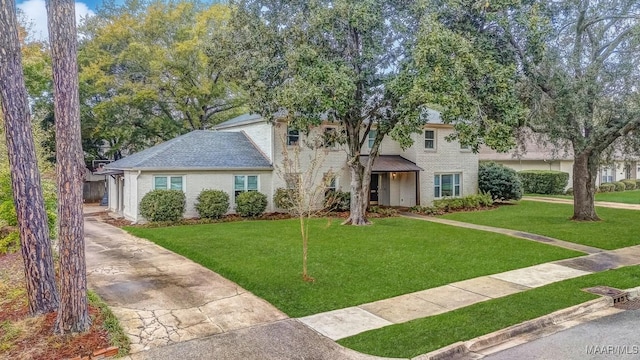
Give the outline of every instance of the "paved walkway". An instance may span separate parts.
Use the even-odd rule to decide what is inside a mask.
[[[640,210],[640,204],[630,204],[613,202],[595,201],[595,206],[600,207],[614,208],[618,209],[635,210]],[[521,199],[523,200],[554,203],[569,204],[574,204],[573,199],[569,199],[548,197],[538,197],[526,196]]]
[[[299,320],[331,339],[336,340],[355,335],[362,332],[439,314],[491,299],[497,298],[560,281],[619,267],[640,264],[640,245],[616,250],[608,251],[532,234],[505,229],[477,225],[425,216],[411,214],[405,216],[449,225],[499,233],[584,252],[590,254],[581,257],[541,264],[529,267],[462,281],[439,287],[416,292],[357,306],[311,315]]]
[[[100,295],[118,318],[132,342],[131,354],[151,348],[269,323],[287,318],[287,316],[265,301],[217,274],[183,257],[145,240],[134,237],[120,229],[101,222],[91,215],[92,208],[85,208],[85,237],[88,280],[90,287]]]

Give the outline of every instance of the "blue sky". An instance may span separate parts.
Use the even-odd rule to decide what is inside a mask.
[[[17,0],[16,3],[17,7],[23,11],[26,16],[32,23],[33,36],[37,39],[47,39],[48,35],[47,29],[45,0]],[[79,21],[79,18],[93,15],[96,7],[100,5],[103,0],[77,0],[75,4],[76,12],[76,21]]]

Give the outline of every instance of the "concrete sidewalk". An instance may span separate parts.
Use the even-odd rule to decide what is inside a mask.
[[[640,210],[640,204],[631,204],[611,202],[595,201],[594,203],[596,207],[603,207],[619,209],[632,210]],[[572,204],[574,203],[572,199],[568,199],[548,197],[540,197],[526,196],[521,199],[523,200],[553,203],[568,204]]]
[[[299,320],[333,340],[337,340],[371,330],[443,313],[484,301],[510,295],[515,293],[561,281],[609,269],[640,264],[640,245],[609,251],[524,232],[478,225],[414,214],[403,214],[408,217],[455,226],[498,233],[579,251],[589,254],[585,256],[542,264],[462,281],[439,287],[416,292],[357,306],[311,315]]]

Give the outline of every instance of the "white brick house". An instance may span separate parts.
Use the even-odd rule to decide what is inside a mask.
[[[269,200],[267,211],[276,211],[272,202],[273,194],[277,188],[285,187],[285,182],[276,170],[283,161],[283,147],[317,137],[326,131],[339,131],[339,124],[327,123],[313,129],[308,135],[287,128],[287,124],[282,122],[271,123],[256,115],[243,115],[220,124],[210,131],[195,131],[107,165],[107,170],[111,175],[109,181],[109,209],[133,221],[143,220],[139,214],[138,205],[143,196],[153,188],[171,188],[184,190],[187,200],[185,217],[197,217],[194,205],[198,194],[204,189],[212,188],[224,190],[230,194],[232,210],[234,195],[239,192],[256,190],[265,194]],[[435,111],[420,133],[412,135],[415,144],[403,151],[397,143],[388,137],[383,140],[372,173],[370,203],[379,205],[400,206],[428,205],[435,199],[446,197],[464,196],[477,193],[478,156],[469,150],[461,148],[458,142],[448,142],[444,139],[453,132],[453,127],[442,123]],[[343,146],[332,146],[325,149],[324,161],[319,172],[335,174],[335,180],[331,186],[338,190],[349,191],[350,174],[346,164],[347,154]],[[364,143],[362,154],[367,154],[369,144]],[[304,152],[313,150],[302,150],[301,160],[305,160]]]

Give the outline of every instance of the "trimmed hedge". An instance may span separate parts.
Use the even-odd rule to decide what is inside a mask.
[[[290,189],[278,188],[273,196],[273,202],[276,207],[284,210],[288,211],[292,209],[294,205],[294,201],[295,191],[294,189]]]
[[[568,184],[569,174],[565,172],[549,170],[527,170],[518,172],[518,174],[522,182],[522,186],[525,193],[546,194],[562,194],[567,186]]]
[[[571,187],[567,189],[565,193],[565,195],[573,196],[573,188]]]
[[[325,195],[325,200],[324,205],[326,210],[331,211],[337,212],[350,211],[350,192],[336,191],[328,191]]]
[[[411,212],[424,214],[427,215],[440,215],[449,212],[458,211],[475,210],[492,206],[493,204],[493,200],[491,195],[487,193],[483,194],[470,195],[460,198],[447,198],[433,201],[433,206],[415,206],[410,209]]]
[[[198,195],[195,207],[201,218],[214,219],[218,219],[228,212],[229,208],[229,195],[225,192],[221,190],[217,190],[205,189]]]
[[[635,179],[626,179],[621,181],[625,186],[625,190],[633,190],[637,188],[636,181]]]
[[[485,193],[489,193],[494,201],[497,200],[504,201],[521,199],[523,193],[521,181],[516,171],[503,165],[492,162],[488,162],[479,164],[478,183],[480,192]]]
[[[639,189],[640,189],[640,179],[637,179],[635,180],[636,184],[636,188]]]
[[[603,193],[606,192],[614,192],[615,190],[615,184],[611,183],[603,183],[599,186],[598,191]]]
[[[182,218],[185,208],[186,201],[184,192],[180,190],[174,190],[159,189],[148,192],[142,199],[140,203],[140,214],[147,220],[152,222],[169,221],[176,221]]]
[[[620,192],[625,191],[626,185],[622,182],[617,181],[619,182],[615,182],[611,183],[614,184],[616,193],[617,192]]]
[[[247,191],[239,194],[236,198],[236,211],[240,216],[245,217],[257,217],[263,214],[266,209],[267,205],[267,197],[265,194],[255,191]]]

